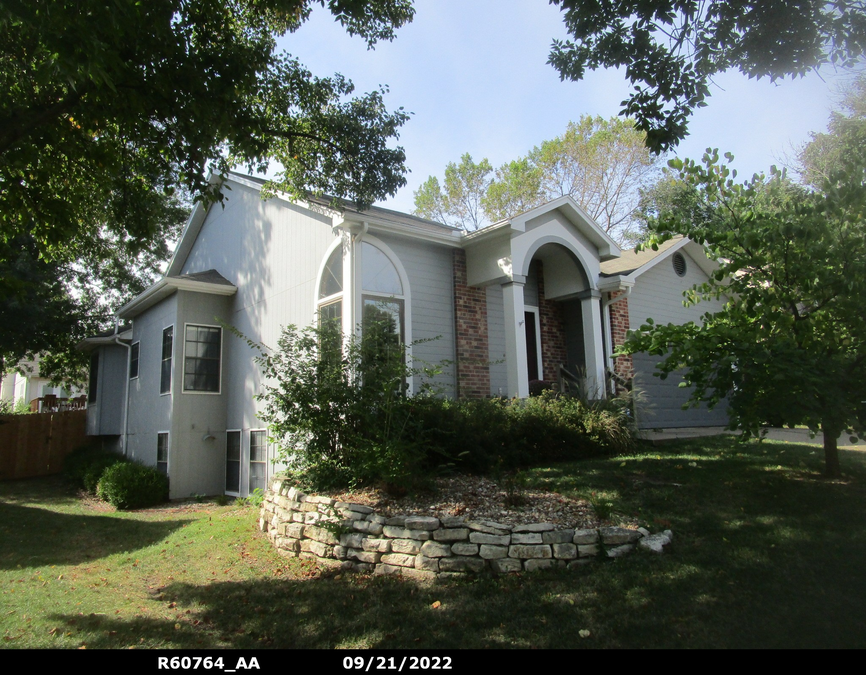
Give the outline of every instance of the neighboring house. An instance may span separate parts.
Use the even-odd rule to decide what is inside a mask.
[[[22,400],[35,411],[41,410],[40,403],[46,396],[53,397],[58,401],[68,401],[78,396],[80,392],[75,388],[69,389],[52,385],[49,379],[40,376],[39,367],[39,356],[31,360],[25,360],[18,363],[13,371],[5,374],[0,379],[0,400],[7,401],[13,406]]]
[[[275,347],[283,326],[314,324],[319,316],[341,322],[346,336],[361,331],[365,307],[372,305],[391,314],[412,360],[451,364],[435,381],[445,395],[457,397],[527,396],[531,380],[558,381],[561,367],[583,376],[590,394],[602,397],[609,384],[608,367],[629,379],[633,361],[610,354],[629,328],[638,328],[648,316],[679,323],[698,318],[706,308],[683,308],[682,293],[713,270],[701,247],[685,240],[670,242],[657,252],[625,253],[571,198],[565,197],[470,234],[432,221],[376,207],[361,213],[347,207],[341,214],[318,202],[296,203],[280,197],[262,201],[260,180],[231,173],[224,186],[225,204],[195,207],[163,279],[116,312],[130,326],[85,340],[80,347],[91,350],[88,431],[130,456],[169,473],[172,498],[195,493],[245,495],[265,483],[274,470],[266,430],[257,417],[256,394],[262,390],[262,378],[248,343],[222,327],[228,324],[250,339]],[[653,401],[639,412],[639,422],[650,427],[717,424],[719,415],[675,410],[685,393],[670,379],[654,389]],[[638,381],[650,388],[651,359],[633,359]]]

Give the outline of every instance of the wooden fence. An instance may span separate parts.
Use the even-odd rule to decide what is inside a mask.
[[[61,412],[0,416],[0,480],[27,478],[55,474],[61,471],[64,457],[73,450],[85,444],[89,438],[85,435],[86,424],[86,409]]]

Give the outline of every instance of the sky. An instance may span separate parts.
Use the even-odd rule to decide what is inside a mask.
[[[617,116],[630,88],[621,71],[609,70],[590,72],[581,83],[563,82],[547,60],[552,40],[567,38],[560,11],[543,0],[415,0],[415,20],[397,31],[397,38],[368,50],[364,39],[349,37],[327,11],[317,9],[299,31],[282,39],[279,45],[319,77],[339,72],[354,82],[358,94],[386,85],[390,89],[385,99],[390,111],[400,107],[413,114],[395,144],[405,148],[409,182],[394,197],[378,205],[406,212],[414,210],[413,194],[431,174],[443,179],[446,164],[469,152],[476,161],[486,157],[495,168],[524,154],[540,143],[564,133],[567,123],[585,114],[607,118]],[[689,124],[690,134],[676,149],[677,156],[698,160],[709,146],[733,154],[740,179],[787,164],[813,132],[825,131],[830,112],[840,99],[839,90],[849,76],[827,69],[800,79],[787,79],[775,84],[767,80],[751,80],[735,71],[718,76],[707,106],[695,112]]]

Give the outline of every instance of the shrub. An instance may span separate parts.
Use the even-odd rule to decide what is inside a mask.
[[[298,331],[293,325],[284,330],[276,352],[271,353],[261,345],[249,343],[261,352],[257,359],[266,377],[277,384],[267,387],[259,397],[265,404],[260,417],[268,423],[271,436],[280,448],[280,459],[286,462],[290,474],[306,489],[323,490],[379,483],[389,490],[402,491],[414,487],[422,478],[422,455],[416,440],[418,432],[412,411],[412,399],[405,395],[407,381],[417,374],[433,375],[437,370],[407,367],[405,360],[405,346],[395,341],[393,317],[383,313],[380,321],[374,316],[365,316],[364,338],[345,350],[341,350],[339,331],[330,324]]]
[[[328,326],[299,331],[291,326],[282,333],[276,353],[250,341],[261,353],[257,359],[271,385],[259,397],[265,404],[260,417],[268,424],[271,437],[280,448],[279,459],[287,463],[288,473],[306,489],[321,490],[376,484],[398,494],[418,487],[437,472],[456,470],[483,473],[512,470],[540,462],[560,461],[627,449],[632,437],[628,407],[618,402],[591,403],[552,391],[547,383],[539,382],[538,395],[524,400],[492,399],[457,401],[431,396],[429,390],[412,397],[405,396],[406,381],[415,374],[434,375],[435,369],[415,370],[406,367],[404,350],[396,341],[388,314],[380,324],[365,321],[365,338],[343,351],[339,334]]]
[[[155,505],[167,501],[169,494],[169,482],[167,477],[155,468],[142,465],[135,462],[122,462],[114,465],[105,470],[99,482],[97,496],[121,510],[136,509]]]
[[[105,470],[115,464],[127,461],[124,457],[116,453],[105,450],[97,446],[83,446],[70,453],[63,461],[63,475],[77,487],[85,489],[89,493],[95,495],[97,491],[97,485]]]

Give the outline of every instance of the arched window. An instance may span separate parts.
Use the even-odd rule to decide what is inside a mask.
[[[371,331],[376,330],[385,342],[400,346],[405,342],[405,304],[404,291],[400,276],[394,264],[385,253],[373,244],[365,241],[362,245],[362,268],[361,272],[362,288],[362,334],[369,335]]]
[[[332,323],[341,327],[342,313],[343,271],[342,246],[337,245],[329,257],[322,274],[319,289],[318,302],[319,324]]]

